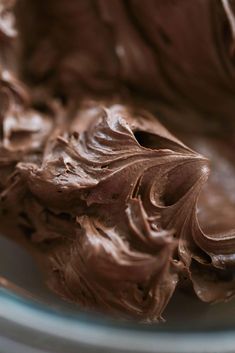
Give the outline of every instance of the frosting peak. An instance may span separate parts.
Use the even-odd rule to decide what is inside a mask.
[[[48,267],[49,284],[51,288],[66,298],[86,306],[127,316],[131,316],[150,321],[159,319],[178,282],[183,268],[190,266],[190,250],[186,246],[187,241],[193,236],[192,229],[196,211],[196,205],[199,193],[208,176],[208,160],[187,147],[172,135],[149,113],[118,105],[104,107],[87,103],[77,114],[66,130],[54,132],[47,141],[41,163],[23,162],[17,164],[18,183],[24,184],[24,193],[17,194],[17,186],[10,188],[8,197],[10,204],[12,199],[11,193],[15,195],[13,199],[24,205],[24,218],[18,216],[19,224],[30,229],[30,243],[37,246]],[[177,238],[180,238],[179,249]],[[12,208],[12,204],[5,207]]]

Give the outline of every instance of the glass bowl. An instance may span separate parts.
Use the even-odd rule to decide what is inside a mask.
[[[41,353],[45,352],[68,353],[86,353],[90,352],[103,353],[125,353],[129,352],[140,353],[235,353],[235,301],[213,305],[206,304],[184,293],[176,293],[164,314],[166,321],[165,323],[151,325],[117,321],[109,317],[98,314],[85,312],[76,307],[61,300],[47,290],[33,261],[25,251],[15,244],[4,238],[0,238],[0,275],[8,279],[20,287],[33,294],[32,298],[23,292],[7,289],[3,284],[0,288],[0,353]]]

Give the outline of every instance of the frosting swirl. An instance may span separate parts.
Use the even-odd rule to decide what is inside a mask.
[[[149,113],[117,105],[106,108],[87,105],[75,117],[72,123],[67,126],[67,130],[59,131],[48,139],[41,163],[22,162],[17,164],[18,184],[9,191],[5,207],[13,208],[11,202],[18,199],[20,214],[22,213],[22,202],[24,211],[23,221],[18,217],[21,227],[27,221],[27,229],[30,229],[30,242],[39,249],[48,267],[49,285],[62,296],[86,306],[106,310],[115,314],[130,315],[150,321],[158,319],[172,294],[182,272],[189,269],[192,255],[186,244],[193,239],[192,231],[198,194],[208,175],[208,164],[207,160],[187,147],[173,136],[156,120]],[[19,184],[24,185],[25,191],[17,194]]]

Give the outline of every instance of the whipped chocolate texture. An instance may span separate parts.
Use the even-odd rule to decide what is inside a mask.
[[[101,95],[108,94],[112,91],[119,92],[129,88],[132,96],[134,91],[142,97],[154,100],[156,110],[166,120],[187,131],[199,129],[198,122],[203,119],[203,130],[208,129],[216,130],[221,121],[227,120],[227,125],[231,125],[235,103],[235,64],[235,4],[234,0],[149,0],[145,3],[141,0],[69,0],[48,0],[44,2],[40,0],[20,0],[18,4],[18,23],[23,39],[23,61],[27,61],[27,65],[23,65],[25,75],[31,82],[44,83],[62,95],[78,97],[91,91]],[[208,120],[214,120],[214,125],[209,123]]]
[[[18,0],[17,4],[7,1],[0,4],[0,231],[18,242],[32,253],[42,269],[49,287],[62,297],[85,308],[108,313],[118,317],[154,322],[160,320],[167,304],[177,288],[190,288],[201,300],[209,303],[231,299],[235,294],[235,163],[233,151],[235,147],[234,98],[235,89],[234,70],[235,3],[229,0],[167,1],[114,0],[76,1],[55,0],[41,1]]]

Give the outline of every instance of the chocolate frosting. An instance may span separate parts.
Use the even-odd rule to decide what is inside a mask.
[[[18,2],[16,9],[21,55],[20,79],[15,77],[5,61],[1,61],[0,84],[0,226],[2,231],[29,249],[41,265],[50,288],[64,298],[87,308],[91,308],[126,318],[132,317],[150,322],[159,320],[164,309],[177,287],[191,287],[201,300],[211,302],[230,299],[235,293],[234,263],[235,255],[234,189],[235,171],[233,151],[235,130],[232,115],[234,104],[233,56],[234,52],[234,26],[233,1],[183,1],[148,1],[148,6],[139,0],[121,1],[77,1],[49,0],[45,2],[23,0]],[[6,8],[2,6],[0,13],[0,41],[5,41],[8,46],[15,31],[7,29],[4,15]],[[159,111],[163,125],[152,112]],[[177,138],[167,130],[165,124],[175,131]],[[11,47],[7,55],[14,55]],[[30,89],[23,84],[22,80],[30,85]]]
[[[148,0],[147,4],[140,0],[94,0],[84,1],[70,0],[69,4],[63,0],[49,0],[44,4],[39,0],[21,0],[19,12],[23,13],[22,31],[24,38],[24,56],[28,62],[25,71],[30,79],[39,82],[51,83],[61,94],[69,96],[85,93],[92,90],[101,94],[111,90],[122,90],[124,85],[139,93],[149,99],[154,99],[156,110],[166,119],[187,130],[197,127],[199,119],[203,119],[203,132],[206,128],[216,130],[219,123],[226,118],[228,126],[233,119],[235,86],[234,81],[234,38],[235,34],[234,1],[222,0],[175,1],[171,0]],[[37,30],[33,29],[36,22]],[[207,122],[213,119],[213,124]]]

